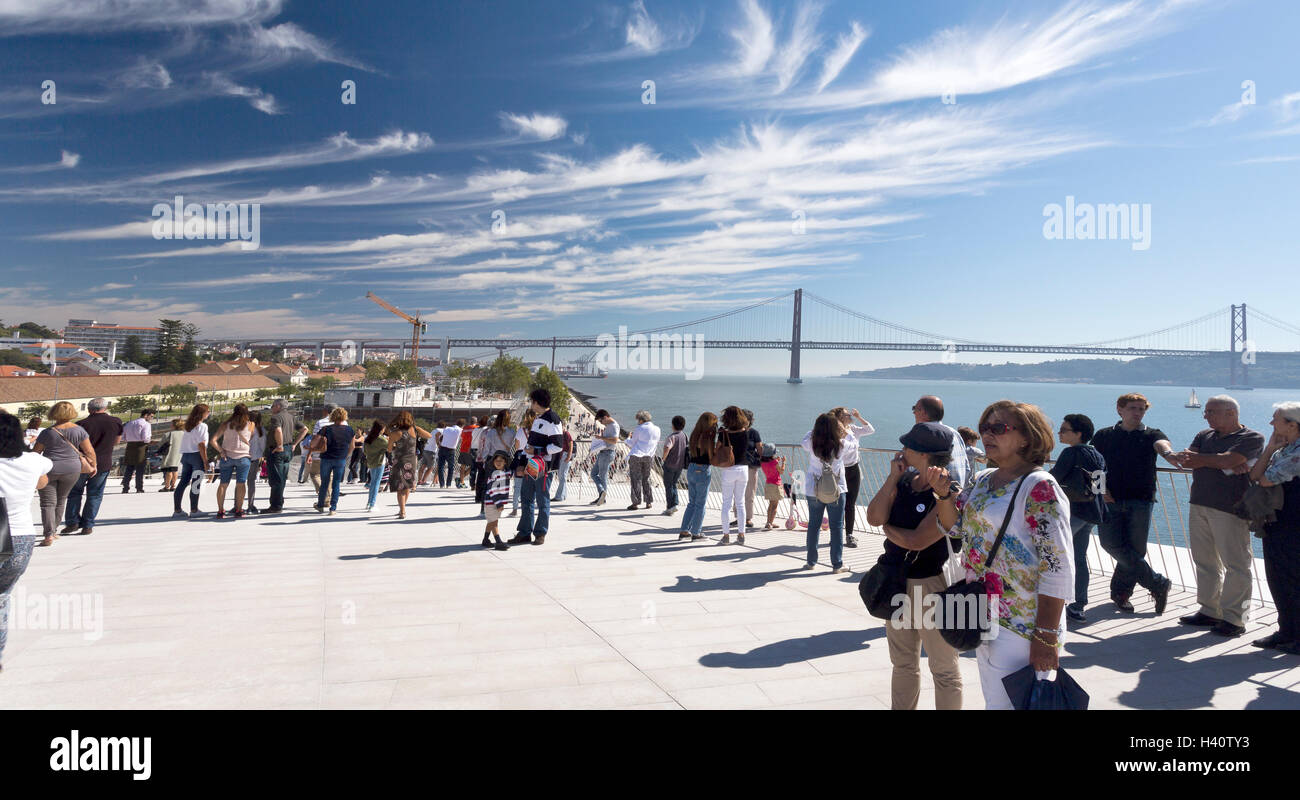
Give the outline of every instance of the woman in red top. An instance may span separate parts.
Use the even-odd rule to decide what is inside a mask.
[[[476,420],[471,418],[467,425],[463,426],[460,436],[457,460],[459,466],[457,486],[462,488],[469,484],[468,477],[474,459],[471,453],[471,444],[474,432],[477,428]]]

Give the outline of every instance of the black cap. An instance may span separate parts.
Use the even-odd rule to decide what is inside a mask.
[[[936,422],[924,422],[917,424],[907,433],[900,437],[900,441],[904,447],[920,453],[949,453],[952,448],[952,432],[943,424]]]

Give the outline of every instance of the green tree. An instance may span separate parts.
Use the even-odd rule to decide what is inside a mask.
[[[159,319],[160,330],[158,347],[154,355],[152,368],[155,372],[165,374],[177,374],[179,370],[179,347],[182,335],[181,328],[183,323],[179,320]]]
[[[386,366],[386,379],[408,382],[414,382],[420,380],[421,374],[414,361],[410,360],[397,360]]]
[[[19,416],[24,419],[29,419],[32,417],[38,417],[45,418],[52,407],[48,404],[37,402],[29,402],[22,407],[19,412]]]
[[[147,357],[141,342],[140,337],[132,335],[125,339],[122,357],[127,361],[145,366]]]
[[[539,368],[529,387],[530,392],[537,389],[545,389],[550,392],[552,409],[563,421],[568,419],[570,407],[570,393],[566,386],[558,375],[547,367],[543,366]]]
[[[279,387],[266,387],[255,391],[254,398],[259,401],[265,401],[276,397],[279,391]]]
[[[11,365],[33,370],[42,373],[48,373],[48,366],[41,363],[40,358],[23,353],[19,350],[11,348],[0,348],[0,364]]]
[[[529,386],[532,381],[532,375],[522,359],[501,355],[487,368],[479,382],[482,387],[490,391],[510,394],[521,390]]]
[[[294,396],[296,392],[296,387],[287,380],[276,389],[276,396],[283,398],[288,398]]]
[[[196,350],[195,339],[200,331],[196,325],[186,323],[181,325],[180,332],[182,343],[177,356],[178,369],[182,374],[191,371],[198,366],[198,358]]]
[[[198,387],[192,384],[179,383],[163,386],[159,392],[169,409],[179,405],[192,405],[197,401]]]
[[[150,407],[151,403],[150,399],[144,396],[137,395],[135,396],[124,396],[119,398],[111,405],[109,410],[114,413],[132,413]]]
[[[379,381],[387,378],[387,373],[388,365],[380,361],[373,361],[366,361],[364,365],[366,372],[366,380],[371,381]]]
[[[58,339],[59,335],[57,331],[34,322],[21,322],[18,327],[21,336],[27,338]]]

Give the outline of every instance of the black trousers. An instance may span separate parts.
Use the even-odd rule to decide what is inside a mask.
[[[143,485],[147,464],[143,463],[139,464],[123,464],[123,470],[122,485],[123,489],[129,488],[133,473],[135,478],[135,485],[138,492],[143,492]]]
[[[861,483],[861,476],[860,463],[845,467],[846,492],[844,514],[844,531],[846,537],[853,535],[856,505]]]
[[[1279,634],[1285,641],[1300,642],[1300,529],[1287,532],[1269,532],[1263,538],[1263,557],[1267,582],[1278,613]]]

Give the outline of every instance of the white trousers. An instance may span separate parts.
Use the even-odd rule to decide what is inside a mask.
[[[721,489],[722,497],[721,520],[722,533],[726,535],[730,533],[729,520],[729,512],[734,510],[738,533],[745,533],[745,493],[748,476],[748,467],[742,464],[720,470]]]
[[[1003,678],[1030,664],[1030,641],[1006,628],[999,628],[995,638],[981,643],[976,652],[979,676],[986,709],[994,710],[1014,708],[1002,682]]]

